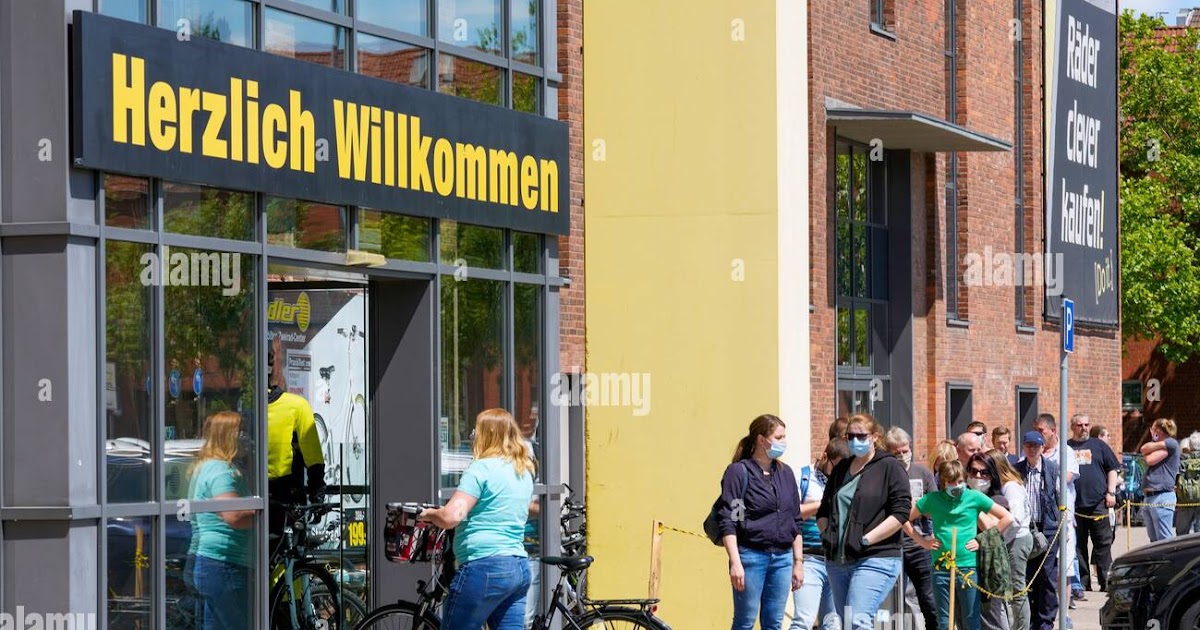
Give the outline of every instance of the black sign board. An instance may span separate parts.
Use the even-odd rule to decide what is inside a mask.
[[[73,14],[73,158],[76,166],[336,204],[344,204],[540,233],[569,233],[569,196],[568,131],[565,123],[198,37],[179,39],[176,31],[150,27],[85,12]]]
[[[1058,273],[1057,282],[1047,282],[1046,314],[1051,318],[1061,318],[1061,293],[1075,299],[1075,321],[1110,326],[1119,325],[1120,288],[1118,186],[1117,71],[1117,22],[1115,0],[1057,0],[1058,10],[1053,43],[1054,54],[1047,66],[1051,96],[1051,120],[1047,127],[1048,158],[1046,201],[1046,274]]]

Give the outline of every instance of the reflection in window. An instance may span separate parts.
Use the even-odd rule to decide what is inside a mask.
[[[540,107],[540,79],[534,76],[513,72],[513,81],[512,106],[515,110],[538,115]]]
[[[155,581],[151,563],[156,535],[151,517],[109,518],[105,523],[107,543],[107,606],[108,628],[112,630],[137,630],[155,627],[153,620]],[[190,540],[190,532],[183,541],[183,550],[185,554]],[[168,547],[173,541],[168,536]]]
[[[438,92],[449,94],[476,101],[500,106],[504,105],[503,90],[503,71],[497,67],[441,53],[438,58]]]
[[[153,261],[149,255],[152,250],[150,245],[108,240],[105,255],[106,360],[105,385],[108,503],[146,502],[153,499],[153,452],[151,448],[153,408],[151,404],[150,379],[153,350],[152,337],[153,315],[152,306],[154,286],[142,281],[143,272]]]
[[[342,13],[345,5],[344,0],[290,0],[292,1],[318,9],[338,13]]]
[[[165,282],[164,323],[165,336],[164,377],[166,455],[164,465],[170,492],[178,498],[188,491],[187,460],[195,456],[200,444],[186,441],[201,438],[205,420],[214,413],[231,410],[243,413],[247,436],[254,434],[253,415],[261,389],[254,365],[255,271],[255,258],[249,255],[172,247],[168,264],[169,282]],[[255,489],[256,451],[252,440],[241,441],[234,465],[247,477],[247,488]]]
[[[476,416],[485,409],[504,406],[503,379],[504,360],[503,339],[505,303],[504,298],[505,282],[472,278],[468,281],[460,282],[449,276],[443,278],[440,303],[442,358],[442,426],[440,431],[442,487],[454,487],[471,459],[471,443],[469,438]]]
[[[357,36],[357,58],[358,70],[361,74],[427,89],[429,85],[429,50],[396,41],[366,34],[360,32]]]
[[[364,209],[359,211],[358,234],[358,248],[365,251],[382,254],[389,258],[422,262],[430,261],[431,238],[430,219],[399,215],[373,210]]]
[[[441,250],[441,263],[453,265],[494,269],[505,269],[504,233],[502,229],[463,224],[449,220],[444,220],[439,223]]]
[[[165,518],[167,541],[165,558],[167,617],[167,630],[197,630],[206,626],[201,622],[205,616],[217,612],[231,624],[225,627],[255,628],[257,615],[253,602],[257,581],[256,561],[258,544],[257,516],[254,511],[225,511],[221,512],[194,512],[181,521],[174,512]],[[208,485],[220,483],[220,476],[205,473],[199,476]]]
[[[510,28],[511,32],[511,55],[514,60],[534,65],[538,65],[539,35],[537,15],[538,5],[538,0],[511,0],[512,7]]]
[[[147,0],[99,0],[98,7],[98,12],[102,14],[126,20],[144,24],[148,22]]]
[[[500,35],[501,13],[502,0],[438,0],[438,39],[454,45],[472,48],[498,55],[502,54]]]
[[[514,271],[525,273],[539,273],[541,269],[541,244],[540,235],[513,231],[512,235],[514,254]]]
[[[336,252],[344,252],[346,247],[346,211],[344,207],[285,198],[267,197],[266,202],[267,240],[268,245]]]
[[[401,31],[428,36],[428,0],[356,0],[355,5],[356,16],[358,20]]]
[[[255,210],[253,194],[179,183],[162,182],[163,206],[163,222],[167,231],[184,234],[253,241]]]
[[[150,199],[150,183],[148,179],[106,174],[104,178],[104,202],[105,224],[114,227],[141,229],[152,229],[152,217]]]
[[[264,50],[279,55],[341,69],[346,69],[345,40],[345,31],[340,27],[274,9],[265,9]]]
[[[540,358],[541,286],[519,283],[514,285],[514,381],[515,387],[514,416],[525,438],[533,442],[535,458],[540,462],[542,450],[540,436],[541,362]]]
[[[245,47],[252,47],[254,39],[253,30],[253,9],[251,4],[245,0],[158,0],[157,25],[180,33],[185,26],[190,26],[190,36],[195,37],[206,37],[219,41]],[[181,24],[179,20],[186,20],[186,24]]]

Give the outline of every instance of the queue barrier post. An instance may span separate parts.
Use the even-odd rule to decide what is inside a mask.
[[[956,611],[955,604],[957,577],[956,551],[957,547],[957,528],[952,528],[951,537],[952,542],[950,552],[951,561],[950,566],[949,601],[949,630],[955,630],[955,613]]]
[[[658,599],[661,577],[662,550],[661,546],[664,528],[662,521],[654,520],[653,525],[651,548],[651,564],[649,577],[648,596],[651,599]]]

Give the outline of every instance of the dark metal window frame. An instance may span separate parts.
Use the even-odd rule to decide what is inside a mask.
[[[973,389],[972,384],[968,381],[950,381],[946,383],[946,397],[945,401],[946,411],[946,421],[947,435],[948,439],[953,439],[954,421],[952,402],[954,394],[958,392],[966,392],[970,419],[974,421],[973,406]]]
[[[889,23],[887,17],[890,9],[894,13],[895,7],[894,0],[869,0],[870,18],[870,30],[874,33],[895,40],[895,31],[894,24]]]
[[[951,152],[947,158],[945,193],[946,218],[945,297],[947,319],[954,321],[961,320],[959,288],[959,270],[958,215],[959,197],[958,180],[959,160],[957,152]],[[958,68],[957,47],[957,29],[958,17],[956,5],[957,0],[945,0],[945,18],[946,22],[945,37],[946,83],[946,120],[958,125],[957,88],[957,72]]]
[[[870,208],[877,203],[884,203],[884,224],[860,219],[860,212],[852,203],[849,220],[838,217],[836,207],[837,155],[844,155],[846,148],[851,156],[849,182],[854,182],[854,155],[860,152],[867,153],[867,146],[841,137],[837,137],[832,177],[835,184],[834,216],[835,232],[838,224],[847,223],[851,226],[851,248],[854,248],[856,230],[861,230],[865,239],[872,229],[882,229],[886,235],[889,228],[887,224],[887,180],[886,161],[880,161],[874,168],[868,154],[868,169],[864,177],[865,187],[862,197],[866,200],[865,207]],[[872,329],[871,314],[874,306],[887,306],[890,300],[854,295],[859,271],[853,263],[853,251],[849,254],[851,258],[850,295],[841,294],[837,276],[838,262],[842,254],[834,237],[834,257],[835,331],[836,327],[836,310],[847,307],[851,311],[850,366],[838,365],[837,350],[838,339],[835,332],[835,368],[839,377],[877,377],[887,379],[888,375],[878,373],[875,357],[868,341],[867,360],[864,365],[860,365],[854,351],[857,346],[856,328],[853,324],[853,314],[857,309],[864,308],[868,310],[868,330]],[[870,255],[876,252],[869,251],[867,276],[878,276],[876,266],[886,267],[889,262]],[[882,179],[879,185],[883,199],[875,199],[876,187],[873,183],[876,178]],[[871,217],[868,209],[866,216]]]
[[[1014,142],[1013,152],[1014,160],[1014,252],[1019,257],[1025,253],[1025,211],[1024,136],[1025,128],[1023,116],[1025,108],[1024,89],[1024,4],[1023,0],[1014,0],[1014,20],[1018,30],[1014,35]],[[1019,265],[1015,273],[1020,274],[1021,278],[1014,278],[1015,321],[1018,327],[1030,325],[1026,307],[1026,283],[1032,279],[1024,278],[1024,265]]]
[[[1033,407],[1036,419],[1037,405],[1037,400],[1039,396],[1039,388],[1036,386],[1024,386],[1018,385],[1015,389],[1015,416],[1014,420],[1015,432],[1013,443],[1018,448],[1018,454],[1021,446],[1020,442],[1023,438],[1021,406],[1022,397],[1030,395],[1034,396],[1034,403]]]

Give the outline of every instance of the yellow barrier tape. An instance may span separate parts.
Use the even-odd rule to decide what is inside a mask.
[[[660,522],[658,528],[660,534],[666,531],[671,531],[683,534],[700,538],[709,542],[709,538],[705,535],[674,527],[666,525]]]

